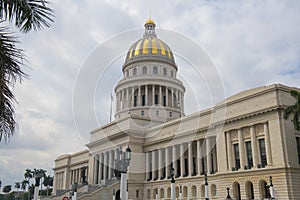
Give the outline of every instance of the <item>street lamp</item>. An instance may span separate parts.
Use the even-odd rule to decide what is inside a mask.
[[[171,200],[175,200],[176,197],[175,192],[175,184],[174,173],[174,169],[172,166],[171,171]]]
[[[207,178],[207,174],[205,172],[205,200],[209,200],[208,186]]]
[[[131,157],[131,152],[132,152],[129,146],[128,144],[128,146],[124,152],[123,152],[121,147],[116,150],[117,152],[115,161],[116,165],[116,169],[114,171],[115,175],[119,180],[120,178],[120,194],[121,200],[126,200],[127,198],[127,189],[125,188],[128,188],[127,183],[127,178],[128,166],[130,165]]]
[[[229,187],[225,188],[227,189],[227,196],[225,200],[232,200],[232,199],[229,192],[230,190],[230,188]]]

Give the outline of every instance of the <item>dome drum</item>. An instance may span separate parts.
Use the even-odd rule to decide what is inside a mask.
[[[119,81],[119,82],[115,88],[116,98],[116,113],[115,115],[116,119],[128,116],[137,116],[149,120],[154,120],[163,122],[180,117],[184,115],[184,96],[185,88],[180,80],[176,78],[178,69],[174,57],[173,53],[168,45],[157,37],[155,30],[155,24],[153,20],[150,19],[145,22],[145,32],[142,38],[135,42],[129,49],[123,65],[123,79]]]

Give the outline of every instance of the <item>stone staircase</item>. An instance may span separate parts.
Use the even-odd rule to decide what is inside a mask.
[[[115,179],[114,179],[105,183],[105,185],[86,185],[82,184],[78,185],[77,190],[77,200],[93,200],[99,199],[103,200],[108,199],[112,199],[113,188],[116,192],[119,188],[119,181]],[[47,197],[41,197],[41,200],[61,200],[65,197],[69,197],[72,192],[71,188],[68,190],[60,191],[60,192],[55,195],[54,195]]]

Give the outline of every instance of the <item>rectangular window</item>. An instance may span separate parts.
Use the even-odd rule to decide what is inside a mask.
[[[201,160],[202,170],[201,175],[204,175],[205,171],[205,159],[204,156]]]
[[[209,173],[214,174],[215,173],[214,170],[214,154],[211,153],[211,172]]]
[[[166,96],[163,96],[163,106],[166,106]]]
[[[253,163],[252,152],[251,142],[249,141],[245,143],[246,147],[247,162],[248,168],[249,169],[253,167]]]
[[[145,106],[145,95],[142,95],[142,106]]]
[[[196,170],[197,164],[196,165],[197,161],[197,158],[195,157],[193,157],[193,175],[196,175],[197,174]]]
[[[267,165],[266,151],[265,148],[265,141],[264,139],[260,139],[257,141],[259,141],[260,159],[261,157],[261,166],[264,167]]]
[[[179,178],[181,176],[181,172],[180,165],[181,167],[180,163],[180,159],[178,159],[177,162],[177,173],[176,174]]]
[[[234,144],[233,147],[234,150],[235,164],[236,169],[240,169],[240,161],[239,148],[239,144]]]
[[[155,105],[158,105],[158,95],[155,95]]]
[[[134,96],[134,107],[138,106],[137,105],[137,96]]]
[[[300,165],[300,137],[296,137],[297,148],[298,154],[298,162]]]

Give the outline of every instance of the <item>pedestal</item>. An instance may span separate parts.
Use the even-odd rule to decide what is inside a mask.
[[[127,174],[125,173],[121,173],[120,188],[120,194],[121,200],[126,200],[127,194],[126,195],[127,191],[127,186],[126,188],[127,184]]]
[[[175,183],[171,183],[171,200],[175,200],[176,196],[175,191]]]
[[[39,186],[36,186],[34,189],[34,200],[38,200],[39,190]]]

